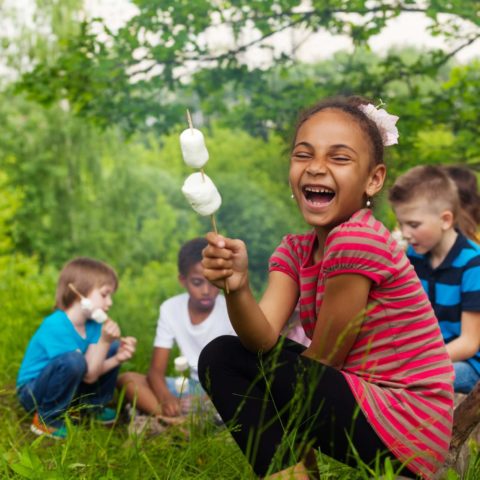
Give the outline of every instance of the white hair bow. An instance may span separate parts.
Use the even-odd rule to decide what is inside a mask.
[[[360,105],[358,108],[377,125],[382,137],[383,145],[388,146],[393,145],[398,143],[399,132],[395,125],[399,118],[399,117],[388,113],[385,109],[377,108],[372,104],[368,104],[366,105]]]

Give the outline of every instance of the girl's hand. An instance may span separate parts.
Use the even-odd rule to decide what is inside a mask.
[[[120,341],[120,345],[117,351],[116,356],[117,360],[122,363],[132,358],[135,352],[137,340],[133,337],[123,337]]]
[[[119,339],[121,334],[120,329],[117,323],[110,319],[107,319],[102,327],[101,335],[101,339],[105,342],[110,344],[114,341]]]
[[[204,276],[213,284],[219,288],[225,288],[225,282],[228,281],[228,287],[231,292],[238,290],[244,287],[248,284],[248,256],[245,244],[242,240],[235,240],[223,237],[212,232],[209,232],[206,237],[208,245],[203,251],[203,257],[202,264]]]

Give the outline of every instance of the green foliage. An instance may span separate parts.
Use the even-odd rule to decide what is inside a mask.
[[[56,271],[50,267],[41,271],[35,258],[28,258],[17,254],[6,256],[0,256],[0,305],[2,305],[2,334],[0,338],[0,363],[1,367],[0,384],[14,381],[28,341],[31,336],[40,323],[43,316],[52,311],[54,300],[54,291],[56,280]]]
[[[409,0],[371,5],[367,0],[317,0],[306,5],[298,0],[269,0],[242,2],[213,2],[202,0],[183,2],[176,0],[135,1],[138,12],[122,28],[114,32],[98,19],[80,22],[76,33],[61,43],[61,50],[54,61],[41,61],[29,72],[24,74],[17,87],[39,102],[49,105],[61,99],[68,99],[75,112],[105,127],[115,123],[129,133],[148,129],[149,121],[153,121],[158,132],[163,133],[171,130],[181,117],[183,106],[212,103],[211,113],[221,114],[243,100],[239,94],[260,88],[267,94],[271,79],[270,71],[280,68],[288,69],[295,66],[294,58],[288,53],[276,53],[266,42],[275,39],[275,34],[284,30],[298,27],[309,33],[324,32],[349,35],[356,47],[368,46],[369,39],[383,30],[389,21],[404,12],[422,13],[428,16],[432,33],[461,44],[456,51],[480,38],[478,13],[472,2],[428,1],[419,6]],[[393,52],[383,59],[376,70],[358,70],[357,74],[362,78],[361,85],[350,85],[345,77],[344,88],[336,88],[337,93],[353,88],[356,92],[385,94],[388,83],[399,78],[406,81],[421,76],[434,77],[453,53],[438,50],[420,55],[412,62]],[[269,49],[272,61],[258,69],[249,66],[244,56],[254,47]],[[209,44],[209,30],[221,26],[232,39],[230,46],[222,49]],[[302,90],[322,83],[320,74],[317,81],[297,82],[292,92],[302,107]],[[247,125],[253,120],[255,125],[270,118],[272,111],[268,110],[263,115],[244,113],[240,125]],[[468,23],[469,29],[458,28],[460,20]],[[250,41],[242,40],[248,30]],[[349,58],[354,63],[357,49]]]

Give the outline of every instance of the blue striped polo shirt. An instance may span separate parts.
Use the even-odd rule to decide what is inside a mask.
[[[441,331],[446,344],[459,337],[461,330],[461,315],[463,311],[480,312],[480,246],[468,239],[458,231],[458,236],[453,246],[442,263],[436,268],[431,267],[428,254],[424,255],[416,253],[411,246],[408,247],[407,254],[419,277],[433,307],[440,325]],[[480,349],[474,356],[466,361],[480,374]]]

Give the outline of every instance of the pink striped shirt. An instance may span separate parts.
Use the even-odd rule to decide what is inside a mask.
[[[334,228],[327,237],[323,259],[313,264],[313,253],[317,235],[313,231],[304,235],[287,235],[270,259],[270,271],[279,271],[288,275],[298,283],[300,288],[300,318],[307,337],[312,338],[323,297],[325,280],[334,276],[349,273],[364,275],[372,281],[366,314],[357,337],[345,361],[342,371],[360,407],[370,423],[390,451],[414,472],[427,479],[432,478],[435,471],[444,463],[448,450],[451,436],[453,405],[453,368],[444,344],[437,320],[421,284],[404,252],[383,225],[374,218],[370,210],[364,209],[357,212],[347,221]]]

